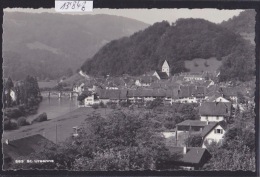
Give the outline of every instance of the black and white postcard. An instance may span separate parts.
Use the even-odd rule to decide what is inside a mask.
[[[37,170],[100,171],[143,171],[147,170],[158,171],[256,171],[255,108],[256,74],[255,35],[256,13],[254,9],[221,10],[212,8],[198,9],[175,8],[161,9],[120,9],[98,8],[88,12],[79,12],[85,4],[75,3],[76,12],[58,12],[53,9],[5,8],[3,19],[3,114],[3,133],[2,138],[3,170]],[[65,4],[62,8],[72,8],[74,4]]]

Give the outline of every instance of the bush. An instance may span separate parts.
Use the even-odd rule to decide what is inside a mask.
[[[18,126],[22,126],[29,125],[29,123],[27,122],[25,117],[19,117],[17,121]]]
[[[107,106],[101,101],[99,105],[101,108],[106,108]]]
[[[4,121],[4,130],[14,130],[18,128],[17,122],[14,120],[6,120],[8,121]]]
[[[19,117],[23,116],[23,113],[17,108],[7,108],[5,111],[5,116],[8,116],[6,117],[17,119]]]
[[[201,147],[203,142],[203,140],[201,136],[202,135],[192,135],[186,139],[185,142],[186,146],[193,147]]]
[[[99,108],[99,104],[93,104],[92,107],[94,109],[98,109]]]
[[[41,114],[36,118],[32,121],[32,123],[36,122],[40,122],[47,121],[47,114],[45,112]]]
[[[107,106],[112,109],[116,109],[117,105],[117,103],[111,102],[107,102]]]
[[[153,101],[149,101],[146,103],[146,107],[149,109],[154,109],[154,108],[159,106],[163,104],[163,103],[162,99],[158,98],[154,99]]]
[[[119,102],[119,105],[122,107],[128,107],[130,105],[126,102],[124,101],[120,101],[122,102]]]

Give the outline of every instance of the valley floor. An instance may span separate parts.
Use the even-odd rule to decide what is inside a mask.
[[[3,136],[3,141],[6,139],[12,140],[21,138],[37,134],[40,134],[44,136],[48,139],[56,143],[56,126],[57,128],[57,142],[61,142],[68,138],[68,137],[72,136],[74,126],[80,126],[84,121],[87,117],[87,115],[88,115],[94,112],[101,114],[101,116],[105,116],[110,113],[113,109],[106,108],[94,110],[94,109],[89,107],[85,107],[83,108],[79,108],[71,112],[53,119],[43,122],[37,123],[30,125],[21,127],[17,130],[8,131],[4,131]]]

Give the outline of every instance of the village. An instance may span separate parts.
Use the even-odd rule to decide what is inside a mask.
[[[78,15],[60,14],[48,11],[41,13],[6,10],[4,20],[5,31],[3,57],[3,133],[2,138],[3,160],[3,170],[26,170],[103,171],[131,171],[135,172],[158,171],[195,171],[256,171],[257,149],[255,138],[256,132],[256,85],[257,81],[255,61],[255,21],[256,11],[252,9],[242,10],[194,9],[138,9],[132,8],[119,13],[118,9],[101,10],[95,14]],[[211,18],[218,13],[218,20]],[[128,10],[133,12],[126,15]]]
[[[182,158],[174,161],[173,165],[177,165],[182,169],[195,170],[199,169],[210,159],[211,155],[207,150],[207,146],[214,142],[221,144],[224,138],[228,122],[234,118],[235,111],[238,110],[242,112],[254,103],[252,90],[236,86],[231,83],[218,83],[218,77],[219,73],[215,72],[191,72],[181,73],[171,76],[170,73],[170,66],[165,59],[160,70],[151,71],[138,77],[133,77],[126,75],[119,77],[113,77],[108,75],[106,78],[91,78],[83,73],[79,73],[83,79],[73,85],[72,90],[60,91],[56,95],[59,99],[63,96],[77,96],[78,103],[78,107],[83,108],[87,108],[91,107],[95,109],[99,107],[109,107],[114,109],[117,107],[124,107],[130,109],[138,109],[144,107],[150,107],[152,102],[158,106],[166,107],[177,104],[197,105],[197,110],[200,117],[199,119],[186,120],[176,123],[175,127],[170,128],[165,128],[159,132],[166,140],[172,151],[183,154]],[[193,135],[199,135],[202,139],[199,146],[193,147],[192,144],[187,144],[187,138]],[[73,137],[78,137],[78,127],[72,127],[74,131]],[[16,94],[13,90],[9,93],[12,99],[16,100]],[[39,136],[37,141],[42,139],[47,140],[41,135],[33,135],[32,138]],[[22,139],[13,140],[12,143],[27,142]],[[7,144],[10,144],[9,140],[3,144],[5,149],[10,149]],[[50,97],[50,90],[45,96]],[[61,79],[60,83],[64,82]]]

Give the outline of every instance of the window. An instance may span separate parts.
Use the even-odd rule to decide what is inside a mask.
[[[214,130],[215,134],[223,134],[223,129],[216,129]]]

